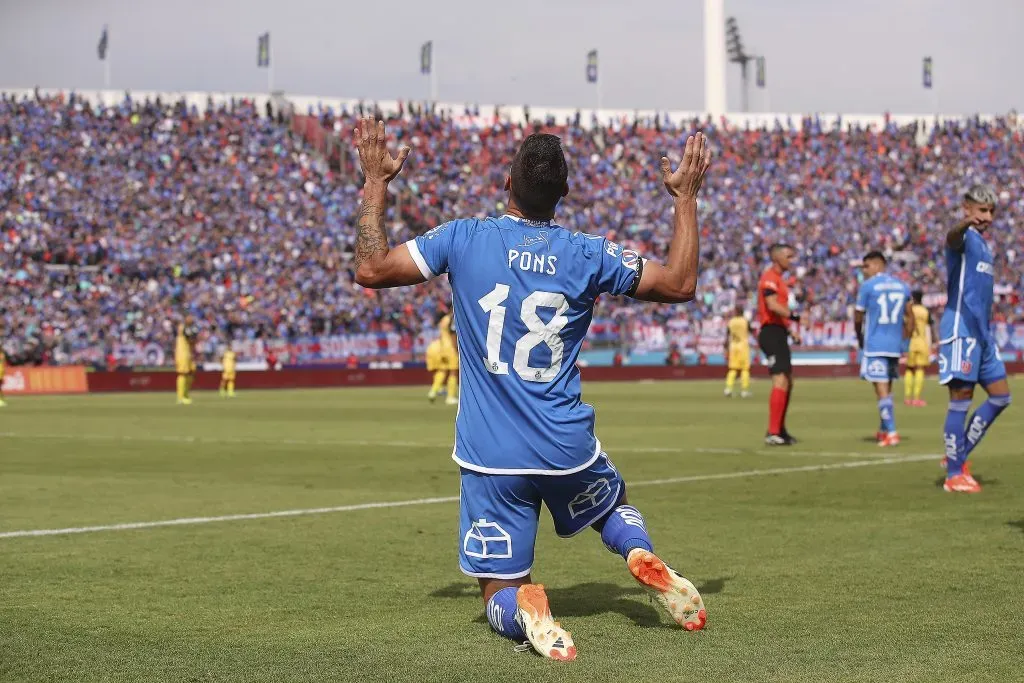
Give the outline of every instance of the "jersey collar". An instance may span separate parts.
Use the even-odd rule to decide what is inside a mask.
[[[539,221],[523,218],[506,213],[501,218],[508,218],[523,225],[534,227],[548,227],[552,225],[552,220]]]

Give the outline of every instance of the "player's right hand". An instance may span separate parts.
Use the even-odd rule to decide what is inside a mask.
[[[388,149],[385,126],[384,121],[376,121],[375,117],[369,116],[359,120],[353,132],[353,140],[359,154],[359,159],[362,172],[367,182],[374,181],[390,182],[399,174],[411,150],[409,146],[401,146],[397,157],[393,157]]]
[[[683,158],[678,168],[673,173],[670,160],[666,157],[661,158],[661,169],[664,184],[670,195],[681,198],[694,199],[702,186],[705,175],[711,163],[711,152],[704,134],[700,132],[687,138]]]

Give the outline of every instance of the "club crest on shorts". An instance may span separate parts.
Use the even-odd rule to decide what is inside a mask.
[[[489,558],[506,559],[512,557],[512,538],[497,522],[491,522],[485,519],[481,519],[473,522],[471,527],[464,537],[463,548],[466,556],[485,559]]]
[[[568,505],[570,516],[574,518],[600,507],[608,498],[612,494],[610,482],[607,478],[601,478],[594,482],[583,492],[576,495]]]
[[[969,374],[972,369],[972,365],[971,361],[965,360],[961,364],[961,372],[965,374]]]
[[[880,375],[885,375],[887,371],[887,367],[884,361],[876,359],[871,361],[868,365],[868,374],[877,376]]]

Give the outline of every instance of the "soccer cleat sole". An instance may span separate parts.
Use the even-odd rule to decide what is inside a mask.
[[[542,656],[560,661],[572,661],[576,659],[577,651],[570,633],[562,628],[560,624],[554,620],[551,614],[548,601],[543,585],[537,584],[525,584],[518,588],[516,597],[519,619],[529,641],[535,650]]]
[[[638,548],[630,552],[627,565],[634,578],[654,595],[655,599],[669,612],[675,622],[688,631],[696,631],[704,628],[707,621],[706,609],[702,599],[694,585],[669,567],[651,552]]]
[[[953,481],[953,478],[947,478],[943,485],[943,491],[951,493],[956,493],[977,494],[981,492],[981,488],[973,478],[971,483],[964,483]]]

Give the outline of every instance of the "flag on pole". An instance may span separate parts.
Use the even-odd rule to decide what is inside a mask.
[[[933,84],[933,62],[930,56],[923,59],[923,85],[925,89],[931,89]]]
[[[756,57],[756,83],[757,87],[762,89],[766,87],[766,59],[762,56]]]
[[[104,25],[102,33],[97,48],[98,57],[101,61],[106,59],[108,47],[108,29],[106,25]]]
[[[258,68],[270,67],[270,33],[266,32],[258,37]]]
[[[428,41],[421,45],[420,64],[421,74],[427,75],[431,73],[432,67],[432,41]]]
[[[587,82],[592,83],[596,83],[598,80],[598,52],[596,49],[588,52],[587,57],[586,74]]]

